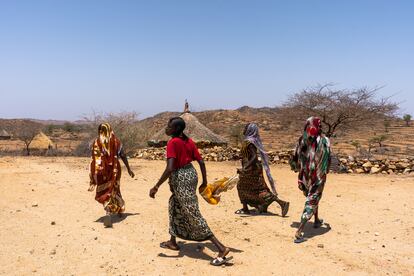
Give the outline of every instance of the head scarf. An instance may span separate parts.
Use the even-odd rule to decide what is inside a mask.
[[[306,120],[303,133],[296,150],[296,154],[300,163],[300,175],[306,175],[311,176],[310,179],[322,178],[329,171],[330,149],[330,142],[328,138],[322,135],[321,120],[317,117],[311,117]],[[306,182],[307,176],[304,181],[301,176],[301,181]],[[308,185],[312,185],[311,181]]]
[[[110,142],[111,138],[113,138],[114,134],[111,127],[109,123],[104,123],[99,126],[100,131],[99,134],[99,140],[101,144],[104,151],[109,155],[111,155]]]
[[[275,182],[271,174],[269,164],[269,159],[267,154],[264,148],[260,137],[259,132],[258,126],[254,123],[250,123],[247,127],[245,134],[245,140],[250,142],[250,143],[254,144],[259,151],[262,161],[263,166],[264,168],[271,187],[272,191],[276,196],[277,194],[275,184]]]
[[[321,120],[317,117],[311,117],[307,119],[305,124],[303,137],[305,140],[309,138],[313,138],[309,140],[314,140],[321,135],[322,130],[321,127]]]

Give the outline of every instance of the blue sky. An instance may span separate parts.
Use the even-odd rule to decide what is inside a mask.
[[[354,1],[246,1],[240,0],[176,1],[104,1],[13,1],[1,0],[0,8],[0,118],[78,119],[94,110],[98,112],[137,111],[141,118],[163,111],[180,111],[187,97],[193,110],[224,108],[237,108],[244,105],[257,106],[275,106],[283,103],[290,94],[320,83],[335,82],[338,88],[348,88],[386,86],[379,92],[381,97],[394,95],[393,100],[401,103],[402,113],[414,113],[414,92],[413,85],[414,67],[414,1],[388,1],[376,0]]]

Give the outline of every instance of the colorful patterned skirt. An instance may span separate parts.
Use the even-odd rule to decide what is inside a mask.
[[[182,168],[178,169],[171,174],[169,182],[172,195],[169,200],[169,233],[173,236],[186,240],[199,241],[204,241],[210,239],[213,235],[205,220],[202,216],[199,209],[198,200],[196,193],[198,180],[197,173],[192,165],[188,164]]]
[[[237,187],[239,197],[242,204],[247,204],[254,207],[258,208],[260,206],[268,205],[275,201],[276,197],[268,188],[263,176],[263,172],[260,170],[253,170],[246,172],[239,172],[239,181]]]
[[[100,203],[103,204],[104,208],[107,213],[123,213],[125,210],[125,202],[122,197],[120,189],[121,170],[119,162],[117,162],[117,167],[115,175],[104,176],[102,175],[98,175],[98,184],[96,188],[96,195],[95,199]]]
[[[120,189],[119,181],[116,181],[114,187],[108,200],[105,202],[103,204],[106,211],[111,214],[122,213],[125,211],[125,202],[122,197]]]

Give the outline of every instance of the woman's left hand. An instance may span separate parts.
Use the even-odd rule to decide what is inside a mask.
[[[150,189],[149,195],[151,198],[155,198],[155,194],[158,192],[158,188],[159,187],[155,186],[154,187]]]
[[[207,182],[205,182],[203,181],[201,185],[199,187],[199,193],[203,192],[207,186]]]
[[[92,190],[93,192],[96,186],[95,184],[90,184],[89,189],[88,187],[88,191],[92,192]]]

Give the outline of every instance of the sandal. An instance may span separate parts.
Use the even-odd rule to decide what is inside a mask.
[[[160,245],[161,248],[168,249],[175,251],[179,251],[180,249],[181,248],[177,245],[178,246],[173,245],[168,241],[166,242],[161,242]]]
[[[323,219],[321,219],[319,220],[314,222],[313,227],[314,228],[320,228],[324,223]]]
[[[271,204],[262,204],[264,205],[259,205],[257,208],[257,210],[260,214],[264,214],[268,213],[268,206]]]
[[[227,263],[229,261],[233,259],[233,257],[231,256],[229,257],[217,257],[213,259],[210,263],[211,265],[216,266],[220,266]]]
[[[244,209],[240,209],[236,211],[235,210],[235,214],[241,214],[239,215],[244,214],[250,214],[250,213],[249,209],[248,211],[242,210]]]
[[[299,236],[295,235],[295,238],[294,243],[298,243],[296,244],[304,242],[308,239],[304,238],[303,234],[302,234]]]

